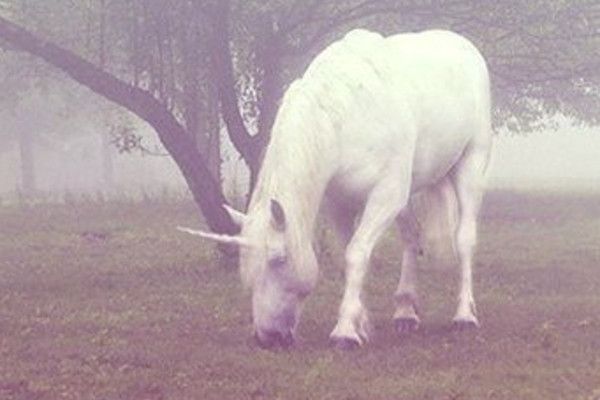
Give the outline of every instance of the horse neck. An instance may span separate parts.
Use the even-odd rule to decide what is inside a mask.
[[[288,138],[274,135],[265,155],[263,166],[259,175],[250,206],[250,213],[254,210],[268,210],[272,199],[276,200],[283,205],[289,229],[295,239],[303,243],[312,239],[316,217],[328,182],[332,174],[331,153],[322,138],[314,137],[319,133],[314,131]]]
[[[271,139],[266,151],[262,166],[252,198],[249,211],[263,212],[268,210],[271,198],[281,203],[284,209],[291,237],[301,247],[311,242],[316,218],[327,184],[334,172],[337,157],[335,131],[329,116],[320,104],[314,92],[320,89],[296,80],[290,87],[284,97],[273,126]]]

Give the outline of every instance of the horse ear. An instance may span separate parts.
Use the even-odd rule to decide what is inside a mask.
[[[271,223],[274,229],[281,232],[285,231],[286,227],[286,219],[284,210],[280,203],[276,200],[272,199],[271,202]]]

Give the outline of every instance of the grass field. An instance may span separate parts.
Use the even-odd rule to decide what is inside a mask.
[[[420,274],[424,319],[421,331],[401,339],[396,337],[390,317],[393,311],[392,294],[399,276],[397,244],[392,234],[377,249],[365,295],[377,333],[370,344],[356,352],[342,353],[328,348],[327,337],[334,324],[343,282],[339,251],[321,251],[322,276],[317,291],[308,302],[299,330],[299,341],[292,351],[260,351],[250,339],[250,313],[247,293],[242,292],[236,270],[218,265],[210,245],[174,231],[175,224],[198,224],[194,205],[147,204],[143,206],[117,204],[0,208],[0,400],[111,399],[414,399],[449,400],[488,399],[600,400],[600,196],[495,192],[486,196],[476,267],[476,291],[481,329],[475,332],[454,332],[448,328],[455,307],[456,269],[423,263]]]

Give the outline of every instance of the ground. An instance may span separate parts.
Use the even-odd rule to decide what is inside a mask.
[[[211,245],[173,230],[177,224],[198,224],[194,205],[178,203],[94,204],[0,208],[0,400],[108,399],[426,399],[438,400],[494,399],[595,400],[600,399],[600,195],[494,192],[486,196],[480,232],[475,285],[481,329],[475,332],[455,332],[449,329],[456,296],[456,269],[424,258],[420,272],[423,330],[401,339],[396,336],[390,318],[393,312],[392,294],[399,275],[397,242],[390,233],[376,252],[365,295],[377,333],[366,347],[347,354],[328,348],[327,337],[334,324],[343,281],[341,260],[334,246],[321,246],[322,276],[317,290],[308,302],[300,325],[298,346],[289,351],[260,351],[251,340],[248,294],[242,290],[235,268],[219,264]]]

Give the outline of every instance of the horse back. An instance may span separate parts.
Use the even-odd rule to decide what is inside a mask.
[[[365,31],[353,31],[331,49],[331,53],[320,56],[315,66],[309,70],[308,79],[325,82],[326,89],[317,96],[322,109],[332,108],[327,114],[332,120],[332,132],[336,137],[332,151],[339,153],[335,177],[340,186],[356,191],[367,191],[387,174],[410,172],[411,184],[416,188],[430,184],[444,176],[468,146],[487,147],[491,137],[489,80],[486,64],[478,50],[466,39],[452,32],[438,31],[395,35],[387,38]]]

